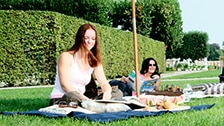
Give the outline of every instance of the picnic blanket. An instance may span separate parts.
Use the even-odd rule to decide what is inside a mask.
[[[132,117],[140,117],[155,116],[159,116],[168,113],[177,113],[183,111],[198,111],[212,108],[215,104],[204,104],[206,105],[191,106],[189,109],[185,110],[173,111],[163,110],[154,112],[146,111],[139,111],[131,110],[119,112],[112,112],[94,113],[88,113],[76,111],[71,111],[70,113],[66,114],[59,114],[47,112],[40,111],[38,110],[34,110],[22,112],[1,112],[0,114],[2,114],[7,116],[14,115],[12,116],[19,115],[31,115],[42,116],[50,118],[57,118],[66,117],[71,117],[75,119],[87,119],[88,121],[99,122],[103,122],[101,123],[107,122],[111,122],[117,120],[123,120],[128,119]]]

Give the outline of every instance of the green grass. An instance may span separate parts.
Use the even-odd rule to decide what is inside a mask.
[[[195,78],[199,78],[214,77],[218,77],[220,74],[220,70],[214,69],[213,70],[205,71],[198,72],[187,74],[176,76],[170,77],[165,78],[167,79],[180,79]]]
[[[110,123],[106,123],[90,122],[86,120],[80,120],[74,119],[70,117],[59,118],[55,119],[38,116],[17,115],[13,116],[8,116],[0,115],[0,126],[15,126],[13,125],[21,126],[74,126],[84,125],[99,126],[103,125],[114,126],[136,126],[134,125],[148,126],[152,125],[157,126],[186,126],[190,125],[195,126],[219,126],[224,125],[224,113],[223,109],[224,103],[224,97],[217,97],[219,98],[214,98],[192,99],[190,103],[185,103],[185,105],[190,105],[192,106],[196,105],[209,104],[216,104],[213,108],[201,111],[195,111],[181,112],[174,114],[168,113],[160,116],[139,118],[138,117],[134,117],[127,120],[122,120],[114,121]],[[14,89],[10,89],[0,90],[0,112],[10,111],[11,112],[13,111],[20,112],[32,110],[36,110],[40,108],[48,106],[50,92],[51,94],[52,87],[45,87],[43,88],[36,88]],[[195,84],[209,82],[218,82],[218,79],[214,80],[192,80],[172,81],[168,81],[168,79],[162,80],[161,84],[177,84],[181,85],[189,83],[193,85]],[[197,77],[204,77],[212,74],[211,70],[206,72],[197,73]],[[184,75],[185,77],[191,75]]]
[[[161,89],[163,89],[164,85],[176,85],[182,87],[183,89],[185,85],[188,84],[193,85],[191,86],[203,83],[218,83],[219,81],[220,70],[210,70],[208,71],[204,71],[198,72],[187,74],[170,77],[164,78],[161,79]]]

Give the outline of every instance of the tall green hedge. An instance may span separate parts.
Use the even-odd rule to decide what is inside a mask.
[[[0,10],[0,49],[1,53],[0,58],[0,82],[4,83],[8,86],[38,85],[54,84],[56,66],[58,57],[61,52],[71,47],[74,43],[74,37],[79,26],[84,23],[88,23],[88,21],[54,12],[44,11],[16,11],[12,10],[8,11]],[[103,63],[106,76],[110,79],[123,75],[127,75],[134,67],[134,55],[133,32],[126,32],[98,24],[92,23],[98,29],[101,45],[101,51],[103,58]],[[142,60],[147,57],[154,57],[159,62],[160,72],[165,72],[165,47],[163,42],[158,42],[149,38],[139,35],[138,36],[138,57],[139,67],[140,69]]]

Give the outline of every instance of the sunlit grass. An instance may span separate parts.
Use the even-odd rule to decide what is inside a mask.
[[[209,70],[205,71],[197,72],[194,73],[193,71],[193,73],[181,75],[170,77],[164,78],[167,79],[180,79],[195,78],[199,78],[214,77],[218,77],[220,74],[220,70],[216,69],[212,69],[214,70]]]
[[[190,105],[190,106],[206,104],[216,104],[213,108],[201,111],[193,111],[181,112],[174,114],[168,113],[160,116],[139,118],[135,117],[125,120],[120,120],[109,123],[105,123],[91,122],[86,120],[82,120],[74,119],[70,117],[60,118],[55,119],[38,116],[19,115],[13,116],[8,116],[0,115],[1,126],[15,126],[13,125],[22,126],[80,126],[84,125],[98,126],[104,125],[111,126],[137,126],[135,125],[148,126],[152,125],[159,126],[186,126],[190,125],[195,126],[219,126],[224,125],[224,113],[223,109],[224,103],[224,97],[217,97],[219,98],[214,98],[192,99],[190,103],[185,103],[185,105]],[[10,111],[19,112],[32,110],[36,110],[40,108],[48,106],[49,102],[49,98],[52,88],[53,87],[46,87],[42,88],[36,88],[14,89],[10,89],[0,90],[0,112]],[[210,82],[218,82],[218,79],[208,80],[190,80],[174,81],[170,81],[166,80],[162,80],[161,84],[177,84],[181,85],[189,83],[194,84]],[[217,73],[214,71],[209,71],[209,73],[206,72],[196,73],[198,77],[213,76]],[[186,76],[190,77],[190,75],[183,75]],[[178,78],[178,76],[175,77]]]
[[[204,71],[186,74],[181,75],[181,74],[176,76],[164,78],[161,78],[161,89],[163,89],[163,86],[166,85],[175,85],[179,86],[183,88],[187,84],[189,84],[193,86],[194,85],[205,83],[219,83],[220,81],[218,76],[220,75],[220,70],[207,70],[209,71]]]

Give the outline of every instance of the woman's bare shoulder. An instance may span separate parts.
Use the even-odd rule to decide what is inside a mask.
[[[59,57],[59,62],[63,62],[61,61],[67,62],[71,62],[73,58],[73,55],[69,52],[62,52]]]
[[[64,53],[63,51],[60,55],[60,57],[67,57],[72,56],[70,52],[66,51]]]
[[[156,74],[152,76],[154,77],[152,78],[158,78],[159,80],[160,76],[157,74]]]

